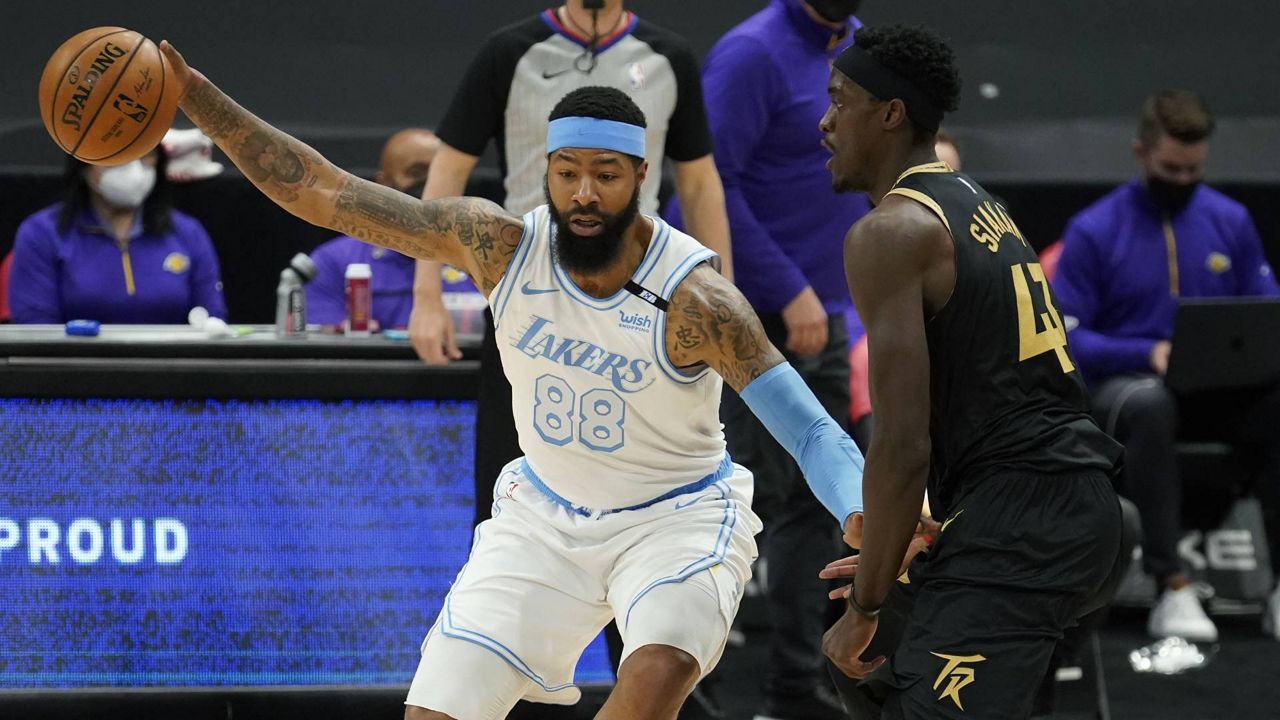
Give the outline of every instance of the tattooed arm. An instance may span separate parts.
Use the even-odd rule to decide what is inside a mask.
[[[769,341],[757,316],[747,300],[735,286],[704,263],[694,269],[678,286],[669,303],[665,343],[669,358],[678,368],[704,363],[717,372],[731,388],[740,392],[755,379],[784,361],[783,356]]]
[[[705,264],[696,268],[680,283],[669,303],[665,343],[670,360],[679,367],[705,363],[718,372],[735,391],[769,431],[796,460],[816,497],[845,529],[846,540],[856,547],[860,539],[861,482],[863,458],[854,443],[826,411],[799,375],[768,340],[756,314],[736,287]]]
[[[252,183],[284,209],[302,219],[415,258],[441,261],[466,269],[487,295],[502,277],[524,229],[520,219],[511,217],[498,205],[478,198],[451,198],[425,202],[355,176],[333,165],[309,146],[266,123],[234,102],[201,74],[188,67],[180,54],[165,41],[160,47],[172,70],[180,95],[180,108],[220,147]]]

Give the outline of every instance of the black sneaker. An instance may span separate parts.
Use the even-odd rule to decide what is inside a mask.
[[[755,716],[754,720],[848,720],[848,716],[839,698],[823,684],[810,693],[798,696],[767,696],[760,710]]]

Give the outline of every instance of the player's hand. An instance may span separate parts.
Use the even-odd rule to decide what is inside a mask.
[[[820,301],[811,287],[806,287],[803,291],[787,304],[781,312],[787,331],[786,349],[801,357],[814,357],[826,346],[828,331],[828,316]]]
[[[876,631],[878,620],[857,612],[850,607],[845,613],[823,636],[822,647],[824,654],[846,675],[853,678],[862,678],[869,674],[886,661],[882,655],[866,663],[859,658],[869,644]]]
[[[1155,343],[1150,354],[1150,364],[1152,368],[1158,375],[1163,376],[1167,374],[1169,360],[1171,352],[1171,342],[1166,340],[1162,340]]]
[[[851,579],[856,576],[861,555],[843,557],[830,563],[819,572],[819,578],[826,580]],[[852,583],[829,591],[828,596],[830,600],[836,600],[847,599],[852,589]]]
[[[851,548],[856,549],[860,549],[862,537],[864,518],[863,512],[856,512],[849,515],[845,522],[843,530],[843,538],[846,544]]]
[[[913,535],[913,540],[917,538],[923,538],[926,542],[926,546],[934,542],[942,530],[942,524],[934,520],[930,517],[926,515],[922,515],[919,520],[915,531]]]
[[[864,516],[862,512],[856,512],[849,515],[845,522],[843,538],[846,544],[852,549],[860,549],[862,539]],[[924,541],[926,547],[933,542],[941,531],[941,524],[922,514],[913,533],[913,540],[920,539]]]
[[[431,365],[444,365],[453,360],[461,360],[462,354],[455,343],[455,328],[451,316],[441,303],[415,302],[410,315],[408,330],[411,343],[415,351],[424,362]]]
[[[185,97],[198,73],[190,68],[181,54],[166,40],[162,40],[159,47],[162,54],[170,69],[180,100]]]
[[[831,600],[847,599],[852,591],[852,580],[855,576],[859,567],[860,555],[855,555],[838,559],[830,563],[819,572],[819,578],[826,580],[850,579],[850,584],[829,591],[828,596]],[[930,537],[922,534],[916,534],[910,543],[900,566],[898,577],[905,573],[912,560],[921,552],[928,548],[932,541]]]

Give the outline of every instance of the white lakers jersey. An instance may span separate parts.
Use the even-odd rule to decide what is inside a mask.
[[[658,218],[651,218],[654,229],[650,244],[629,285],[608,298],[595,298],[582,291],[553,259],[554,224],[545,205],[524,215],[525,232],[505,274],[490,296],[499,350],[513,390],[513,411],[530,477],[571,505],[590,511],[628,508],[645,503],[729,469],[719,415],[721,378],[705,367],[682,370],[674,366],[665,351],[666,305],[678,284],[697,265],[715,254]]]

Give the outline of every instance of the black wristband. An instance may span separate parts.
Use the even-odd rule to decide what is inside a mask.
[[[883,606],[874,610],[867,610],[858,604],[855,598],[854,590],[851,586],[849,595],[847,599],[849,607],[859,614],[865,617],[873,619],[877,618],[880,613]]]

